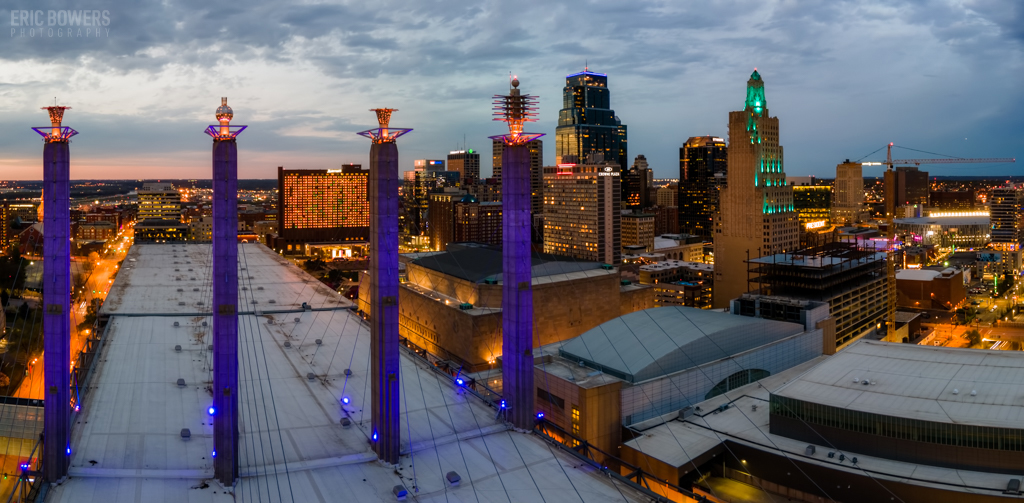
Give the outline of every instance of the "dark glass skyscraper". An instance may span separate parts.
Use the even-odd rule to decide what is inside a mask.
[[[725,187],[727,164],[727,148],[724,139],[710,136],[690,137],[680,149],[679,195],[678,199],[679,217],[679,232],[712,239],[713,219],[719,207],[719,190]]]
[[[586,159],[589,153],[596,152],[604,154],[604,160],[619,164],[621,172],[628,161],[626,146],[626,129],[610,106],[610,95],[607,85],[607,75],[585,71],[566,76],[566,85],[563,90],[563,107],[559,113],[558,125],[556,129],[556,163],[561,163],[564,157],[572,155],[578,160]]]

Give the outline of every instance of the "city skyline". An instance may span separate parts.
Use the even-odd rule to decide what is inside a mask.
[[[1015,111],[1024,100],[1014,89],[1015,76],[1024,68],[1021,6],[993,1],[964,6],[900,4],[889,6],[867,4],[814,6],[745,2],[697,7],[652,3],[630,5],[566,3],[518,8],[492,2],[467,8],[411,5],[290,6],[256,2],[245,9],[212,7],[194,11],[170,5],[156,11],[128,4],[110,3],[109,37],[86,39],[7,37],[3,59],[4,118],[0,123],[0,179],[41,179],[28,127],[42,124],[39,107],[54,100],[74,108],[65,120],[80,131],[71,178],[207,178],[205,145],[198,132],[207,124],[211,97],[230,96],[240,124],[248,124],[253,146],[241,161],[240,178],[273,178],[278,165],[308,170],[369,161],[354,132],[368,127],[365,109],[384,104],[402,109],[405,123],[421,133],[405,143],[406,158],[436,158],[464,146],[486,152],[487,135],[501,132],[489,119],[488,95],[504,91],[510,71],[540,97],[541,115],[534,129],[553,137],[565,76],[585,68],[608,75],[616,112],[631,129],[630,158],[644,153],[658,178],[673,177],[680,145],[692,135],[725,136],[728,112],[739,106],[735,97],[755,66],[773,83],[773,108],[788,118],[779,138],[787,147],[787,174],[828,176],[843,159],[856,159],[891,141],[921,150],[962,157],[1023,157],[1024,142],[1016,132]],[[1010,165],[976,165],[969,174],[1012,174]],[[961,166],[930,168],[932,176],[968,174]],[[442,28],[455,24],[475,28],[458,34]],[[545,152],[544,165],[554,165],[554,148]],[[395,15],[387,21],[376,13],[382,7]],[[882,169],[869,166],[864,176],[878,176]],[[482,159],[482,174],[490,174],[490,159]],[[141,141],[155,136],[160,138],[144,150]],[[17,3],[9,9],[47,7]],[[604,26],[589,36],[585,26]]]

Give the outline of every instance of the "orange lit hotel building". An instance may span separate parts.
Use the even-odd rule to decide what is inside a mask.
[[[365,245],[369,236],[370,214],[368,196],[368,170],[356,164],[346,164],[337,169],[305,170],[278,168],[278,234],[272,241],[271,247],[286,254],[305,254],[306,245],[324,243]]]

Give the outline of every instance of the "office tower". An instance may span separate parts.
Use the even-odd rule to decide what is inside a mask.
[[[793,192],[793,204],[801,226],[815,225],[811,228],[830,226],[832,202],[832,187],[825,185],[791,185]],[[816,225],[820,222],[824,224]]]
[[[650,206],[649,192],[651,176],[651,171],[644,155],[638,155],[631,167],[622,174],[620,182],[622,191],[621,200],[625,203],[625,207],[630,209],[639,210]]]
[[[520,429],[531,429],[534,424],[534,332],[533,290],[532,262],[530,254],[531,216],[531,153],[527,143],[543,135],[523,132],[524,122],[536,121],[537,107],[536,97],[520,93],[518,79],[513,79],[508,95],[494,95],[495,120],[507,122],[510,134],[491,137],[504,143],[502,156],[503,176],[503,205],[502,226],[503,230],[502,267],[502,351],[503,398],[499,410],[511,424]]]
[[[678,213],[678,207],[674,206],[660,206],[661,205],[645,210],[654,214],[655,220],[655,235],[659,236],[665,234],[675,234],[679,233]]]
[[[480,179],[480,153],[471,149],[466,150],[450,151],[447,157],[447,167],[448,171],[456,171],[460,173],[460,178],[466,183],[473,183]]]
[[[412,130],[388,127],[393,108],[373,109],[377,116],[379,127],[358,133],[371,139],[369,193],[370,213],[370,265],[368,273],[370,280],[370,352],[371,409],[370,430],[371,446],[382,462],[394,465],[398,464],[400,453],[399,362],[398,292],[399,288],[398,239],[398,192],[399,188],[397,138]]]
[[[605,161],[616,163],[622,168],[628,160],[626,156],[626,146],[627,129],[616,116],[610,105],[610,94],[607,85],[607,75],[585,71],[566,76],[566,85],[563,89],[563,102],[556,129],[556,164],[569,163],[562,159],[572,154],[578,160],[586,159],[589,154],[595,152],[603,153]]]
[[[454,242],[455,204],[466,196],[464,191],[457,189],[451,189],[444,192],[430,194],[428,209],[429,220],[427,224],[430,249],[436,251],[445,251],[449,242]]]
[[[139,201],[138,212],[138,221],[151,219],[181,222],[181,195],[170,183],[144,183],[143,188],[137,191]]]
[[[924,206],[928,204],[929,189],[928,172],[920,171],[917,167],[905,166],[898,166],[892,171],[887,171],[884,177],[885,185],[885,202],[887,211],[906,206],[919,205]]]
[[[419,171],[426,172],[445,171],[446,169],[444,160],[418,159],[414,161],[414,170]]]
[[[9,203],[3,202],[0,206],[0,232],[0,254],[6,254],[11,243],[11,221],[13,218]]]
[[[655,226],[655,215],[646,213],[629,213],[620,216],[621,244],[623,247],[630,246],[640,246],[644,247],[646,253],[650,253],[654,251]]]
[[[470,195],[466,195],[454,207],[454,215],[453,238],[454,242],[472,242],[497,245],[502,244],[502,234],[503,202],[480,202]]]
[[[592,261],[598,261],[614,265],[620,262],[621,247],[619,166],[615,162],[605,161],[601,153],[592,153],[584,164],[562,164],[556,167],[544,167],[544,252]]]
[[[727,187],[721,190],[720,205],[720,216],[716,224],[714,239],[715,272],[713,302],[716,308],[728,307],[729,302],[747,291],[747,273],[744,261],[793,250],[799,245],[799,233],[797,216],[794,210],[792,188],[787,184],[783,164],[783,148],[779,144],[779,121],[777,117],[770,117],[766,102],[763,81],[756,69],[748,81],[744,110],[729,113],[729,145],[727,176]]]
[[[70,160],[69,139],[78,133],[73,128],[61,126],[64,111],[71,107],[54,106],[46,108],[52,125],[48,128],[32,128],[44,138],[43,164],[44,224],[47,230],[44,237],[43,259],[42,300],[45,307],[43,322],[44,376],[44,388],[48,390],[44,404],[44,430],[47,436],[42,449],[43,476],[46,482],[57,483],[68,477],[71,448],[70,438],[71,386],[68,363],[71,359],[70,334],[70,215],[70,193],[69,172]]]
[[[1016,251],[1020,249],[1020,244],[1024,228],[1022,224],[1022,207],[1024,207],[1024,189],[1014,184],[991,189],[989,200],[990,206],[991,240],[994,248],[1005,251]]]
[[[968,212],[974,210],[976,197],[974,189],[970,189],[962,191],[931,191],[929,197],[929,203],[932,208],[944,212]]]
[[[364,244],[369,238],[370,208],[368,197],[368,183],[369,171],[356,164],[347,164],[335,169],[306,170],[278,168],[278,235],[274,248],[285,253],[302,253],[306,243],[341,243]]]
[[[864,209],[865,192],[862,171],[862,164],[858,162],[851,162],[847,159],[844,163],[837,164],[834,188],[833,220],[837,225],[853,225],[861,222]]]
[[[213,416],[214,450],[213,461],[215,478],[225,486],[232,486],[238,477],[238,344],[238,305],[237,176],[238,152],[236,138],[247,126],[230,126],[233,113],[225,97],[215,112],[219,125],[210,125],[205,132],[213,138],[212,174],[213,182],[213,259],[211,277],[224,280],[212,281],[213,295],[213,395],[211,412]]]
[[[416,160],[414,170],[403,172],[401,196],[401,206],[399,218],[400,232],[404,243],[416,246],[424,246],[425,237],[429,232],[428,217],[429,195],[434,192],[442,191],[448,188],[457,188],[463,185],[460,171],[444,171],[444,161]]]
[[[728,150],[724,139],[712,136],[690,137],[680,149],[680,161],[678,211],[679,231],[711,240],[713,233],[713,220],[718,211],[720,192],[726,185],[727,161]]]
[[[677,184],[670,184],[664,187],[659,187],[656,192],[656,197],[655,202],[657,206],[664,207],[678,207],[678,200],[679,190]]]

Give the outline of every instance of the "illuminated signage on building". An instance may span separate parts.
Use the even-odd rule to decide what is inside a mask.
[[[820,221],[808,222],[804,227],[808,230],[814,229],[821,228],[825,227],[827,225],[827,221],[824,220]]]

